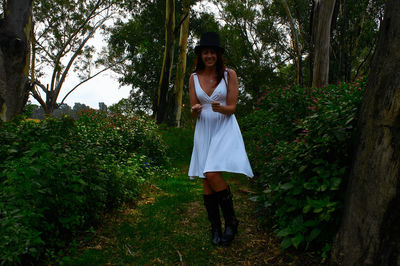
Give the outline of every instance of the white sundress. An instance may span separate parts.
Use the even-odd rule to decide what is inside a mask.
[[[244,144],[240,129],[234,114],[230,115],[222,114],[218,112],[214,112],[211,107],[211,102],[218,101],[222,105],[226,105],[227,89],[227,72],[225,72],[225,81],[223,78],[213,92],[211,96],[208,96],[201,87],[199,81],[198,76],[194,73],[194,82],[196,95],[199,101],[202,106],[202,110],[196,124],[194,136],[194,143],[189,170],[188,175],[192,180],[196,177],[205,178],[205,172],[225,172],[240,173],[253,178],[253,173],[246,153]]]

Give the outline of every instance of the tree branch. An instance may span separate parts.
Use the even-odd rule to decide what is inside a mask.
[[[51,83],[51,90],[53,90],[55,85],[55,80],[57,71],[57,67],[56,67],[59,63],[63,54],[63,52],[75,37],[87,24],[92,18],[92,16],[96,11],[102,3],[105,0],[98,0],[94,7],[91,11],[86,19],[77,29],[68,39],[65,43],[64,45],[59,51],[54,62],[55,66],[52,76]]]
[[[103,69],[95,74],[82,81],[78,84],[65,95],[60,104],[60,105],[64,103],[65,99],[76,89],[81,85],[86,82],[95,77],[103,72],[108,70],[114,66],[114,65],[107,67]],[[119,61],[118,63],[120,63]]]
[[[73,55],[68,64],[64,70],[61,77],[56,86],[54,90],[55,92],[55,98],[56,100],[60,92],[61,88],[69,70],[77,56],[78,56],[80,52],[83,48],[88,40],[93,36],[96,31],[108,18],[109,17],[106,17],[96,25],[84,40],[83,39],[80,45]]]

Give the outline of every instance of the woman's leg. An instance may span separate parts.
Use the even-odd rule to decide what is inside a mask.
[[[214,193],[214,192],[211,187],[206,178],[201,179],[203,180],[203,194],[206,195],[210,195]]]
[[[227,184],[223,178],[220,172],[208,172],[204,175],[206,175],[206,180],[213,192],[218,192],[227,189]]]
[[[204,201],[204,205],[206,209],[208,214],[208,218],[211,224],[211,240],[212,244],[216,245],[220,244],[222,236],[221,223],[219,207],[219,203],[217,195],[213,190],[207,180],[204,177],[203,182],[203,187],[204,193],[203,197]]]
[[[233,240],[237,232],[237,229],[239,222],[236,218],[232,199],[233,197],[229,187],[223,178],[220,172],[207,172],[206,175],[207,182],[209,186],[207,189],[211,188],[214,192],[217,198],[218,203],[221,207],[223,214],[225,222],[225,228],[224,233],[220,240],[222,245],[229,245]]]

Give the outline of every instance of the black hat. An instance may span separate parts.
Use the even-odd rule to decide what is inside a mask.
[[[224,52],[224,48],[220,46],[220,40],[219,35],[215,32],[206,32],[202,34],[199,44],[195,47],[195,53],[198,54],[199,54],[202,48],[206,47],[210,47],[219,49],[222,53]]]

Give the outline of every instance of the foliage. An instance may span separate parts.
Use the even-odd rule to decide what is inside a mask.
[[[90,109],[90,107],[84,104],[80,103],[75,103],[73,107],[71,108],[68,104],[64,103],[57,106],[59,107],[53,111],[52,115],[60,118],[67,115],[68,116],[75,118],[77,118],[79,112]],[[43,108],[43,107],[33,104],[29,101],[28,102],[24,108],[24,115],[30,118],[39,119],[43,120],[47,116]],[[99,103],[99,105],[101,104],[103,103]]]
[[[72,70],[76,72],[81,81],[76,87],[70,89],[70,92],[92,77],[97,76],[93,72],[96,66],[95,58],[96,52],[95,47],[87,43],[100,28],[104,28],[104,23],[112,18],[117,12],[121,11],[118,7],[120,0],[74,0],[52,1],[39,0],[33,2],[34,37],[32,43],[32,49],[33,53],[32,57],[30,78],[35,87],[32,91],[32,95],[42,106],[47,113],[52,113],[53,110],[57,108],[57,101],[68,73]],[[69,94],[68,92],[61,102],[62,103]],[[47,72],[51,71],[50,76]],[[111,66],[107,65],[105,69]]]
[[[253,164],[261,190],[256,199],[262,204],[262,208],[266,211],[263,218],[268,222],[282,240],[281,246],[284,250],[290,246],[308,248],[314,244],[323,247],[321,251],[324,257],[329,249],[329,243],[337,229],[341,211],[343,207],[344,187],[350,166],[352,135],[355,131],[357,111],[361,100],[362,89],[365,85],[365,78],[358,83],[333,85],[320,89],[296,87],[289,87],[281,89],[267,90],[258,103],[258,110],[241,120],[241,126],[244,133],[244,138],[250,141],[246,143],[250,159]]]
[[[116,64],[113,68],[114,71],[123,75],[120,82],[126,85],[132,85],[131,97],[136,100],[130,101],[134,109],[142,111],[153,110],[157,87],[162,64],[162,54],[164,42],[165,5],[165,1],[148,1],[135,7],[138,12],[132,12],[132,18],[126,22],[118,21],[110,30],[108,61],[119,61],[125,57],[130,61],[123,64]]]
[[[108,116],[103,112],[89,111],[81,114],[80,119],[76,121],[67,117],[61,119],[49,118],[43,121],[27,120],[0,124],[0,235],[0,263],[5,264],[16,264],[40,260],[46,257],[53,256],[61,249],[66,247],[71,239],[79,233],[100,222],[102,213],[118,207],[124,202],[131,202],[139,195],[143,183],[150,178],[156,178],[167,162],[163,143],[153,122],[143,117]]]

